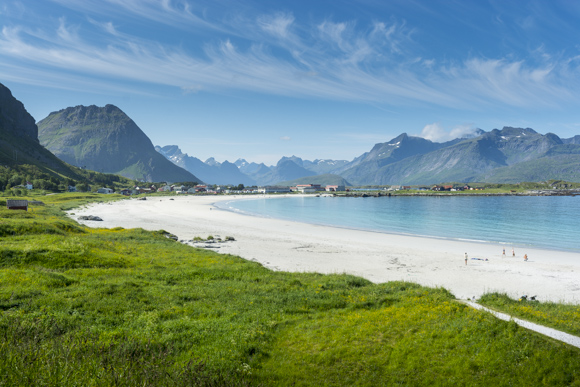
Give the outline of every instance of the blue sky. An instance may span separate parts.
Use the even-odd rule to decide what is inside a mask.
[[[275,1],[191,0],[6,0],[0,3],[0,83],[6,84],[37,121],[58,110],[71,106],[114,104],[128,114],[156,145],[178,145],[183,151],[202,160],[214,156],[218,161],[242,159],[273,164],[281,157],[294,155],[311,160],[316,158],[351,159],[404,132],[442,142],[480,128],[487,131],[505,126],[530,127],[541,133],[552,132],[566,139],[580,133],[580,1],[516,1],[308,0]]]

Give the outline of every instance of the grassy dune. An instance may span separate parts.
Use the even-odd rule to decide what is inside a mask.
[[[427,288],[411,283],[397,282],[376,285],[355,276],[273,272],[241,258],[192,248],[170,240],[161,232],[149,232],[139,229],[87,229],[64,217],[60,211],[95,199],[95,195],[68,195],[44,196],[45,205],[28,212],[0,210],[0,385],[74,386],[305,385],[491,385],[580,385],[580,351],[459,304],[447,290]]]

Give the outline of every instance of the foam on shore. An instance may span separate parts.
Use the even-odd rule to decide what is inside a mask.
[[[83,215],[95,215],[103,218],[102,222],[78,221],[90,227],[106,227],[143,228],[149,230],[163,229],[183,240],[190,240],[197,236],[204,238],[209,235],[235,238],[235,242],[221,243],[216,251],[235,255],[258,262],[271,269],[297,272],[347,273],[363,277],[377,283],[398,280],[409,281],[432,287],[441,286],[451,291],[457,298],[466,299],[494,291],[504,292],[513,297],[537,295],[539,300],[580,304],[580,256],[576,253],[527,248],[521,251],[516,247],[516,258],[511,256],[511,248],[501,245],[391,234],[323,226],[247,215],[232,211],[220,210],[213,203],[235,200],[232,196],[179,196],[175,197],[150,197],[146,200],[127,200],[106,204],[96,204],[72,211],[74,220]],[[464,256],[466,252],[469,258],[466,266]],[[523,260],[524,253],[528,255],[528,262]],[[508,255],[502,258],[503,247]]]

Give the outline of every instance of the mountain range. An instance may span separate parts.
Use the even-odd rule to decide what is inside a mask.
[[[204,181],[213,184],[243,184],[249,186],[257,184],[251,177],[244,173],[234,164],[227,161],[220,163],[211,158],[204,162],[197,158],[182,153],[178,146],[174,145],[170,145],[165,147],[155,146],[155,150],[165,157],[174,164],[194,174]]]
[[[374,184],[378,185],[393,184],[431,184],[450,181],[467,182],[499,182],[542,181],[550,179],[559,179],[571,181],[580,181],[580,145],[574,143],[574,139],[563,140],[553,133],[542,135],[529,128],[505,127],[501,130],[495,129],[489,132],[480,131],[476,137],[456,140],[444,143],[435,143],[424,139],[403,134],[388,142],[375,145],[371,151],[354,160],[338,173],[354,184]]]
[[[340,176],[336,179],[329,178],[326,172],[341,167],[349,162],[345,160],[321,160],[307,161],[295,156],[281,158],[275,166],[267,166],[262,163],[249,163],[243,159],[239,159],[232,163],[225,161],[221,164],[212,157],[204,161],[183,153],[176,144],[167,146],[156,146],[155,149],[173,163],[185,169],[211,184],[243,184],[247,186],[256,185],[272,185],[302,178],[309,177],[312,183],[321,184],[322,181],[344,181]],[[326,176],[321,178],[321,174]]]
[[[0,162],[5,166],[24,164],[36,165],[49,173],[82,179],[82,170],[71,166],[120,175],[140,180],[183,182],[191,181],[221,184],[268,185],[302,182],[348,185],[426,185],[444,182],[509,182],[559,180],[580,182],[580,135],[563,139],[552,133],[540,134],[530,128],[505,127],[487,132],[480,130],[470,137],[439,143],[404,133],[387,142],[375,144],[370,150],[352,160],[304,160],[295,156],[281,158],[276,165],[270,166],[239,159],[233,163],[226,161],[221,163],[212,158],[203,161],[183,153],[177,145],[154,147],[150,140],[130,118],[116,106],[76,106],[54,112],[36,124],[21,102],[15,99],[8,88],[0,84]]]
[[[487,132],[479,129],[469,137],[438,143],[419,137],[410,136],[404,133],[385,143],[378,143],[369,151],[349,162],[345,160],[321,160],[307,161],[295,156],[281,158],[275,166],[253,163],[240,159],[234,163],[242,174],[250,178],[258,185],[266,185],[295,183],[331,184],[326,181],[341,182],[347,185],[426,185],[444,182],[481,182],[512,183],[524,181],[542,181],[552,179],[580,181],[580,135],[565,140],[552,133],[542,135],[530,128],[505,127]],[[203,163],[199,161],[190,171],[196,173],[210,164],[213,168],[221,165],[212,158]],[[214,177],[208,175],[206,181],[218,179]]]

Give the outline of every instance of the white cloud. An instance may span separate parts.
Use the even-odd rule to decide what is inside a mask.
[[[425,126],[419,136],[434,142],[443,142],[448,141],[459,138],[464,138],[474,134],[476,130],[472,125],[459,125],[453,128],[449,131],[445,130],[439,123],[433,123]]]
[[[421,134],[418,136],[436,142],[446,141],[449,135],[441,126],[441,125],[437,123],[432,123],[434,124],[429,124],[425,126],[422,130]]]
[[[463,124],[465,125],[460,125],[453,128],[450,132],[450,139],[463,138],[468,137],[474,135],[477,129],[472,125],[468,124]]]
[[[290,141],[291,139],[291,137],[287,136],[284,136],[280,137],[280,140],[285,141]]]

